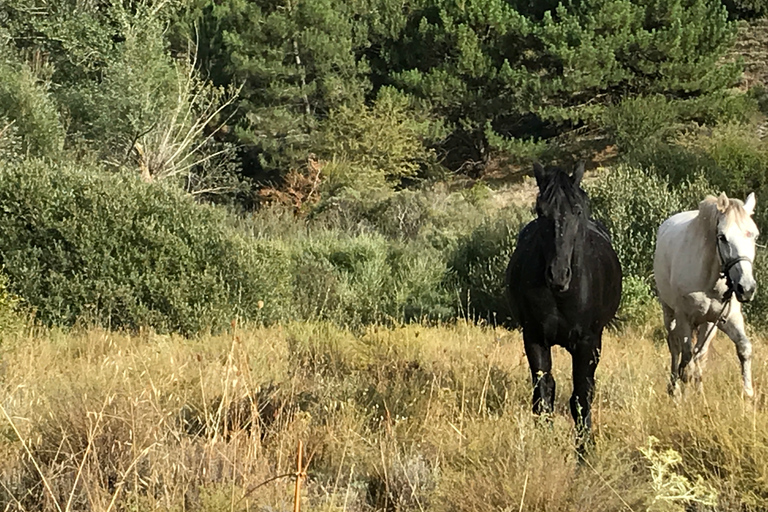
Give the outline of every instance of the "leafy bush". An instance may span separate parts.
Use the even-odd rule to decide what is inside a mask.
[[[527,210],[517,207],[510,207],[501,211],[496,218],[488,219],[471,232],[460,239],[456,250],[450,258],[449,266],[454,275],[454,284],[465,312],[470,317],[484,319],[491,322],[504,324],[509,321],[509,311],[505,288],[505,274],[509,259],[516,246],[518,233],[523,226],[532,219],[532,214]]]
[[[8,278],[4,273],[0,273],[0,333],[5,332],[17,326],[19,322],[18,308],[20,303],[20,298],[8,291]]]
[[[37,156],[56,156],[62,148],[64,141],[64,130],[59,118],[57,107],[48,92],[48,84],[33,72],[30,66],[17,59],[11,50],[3,46],[4,41],[0,40],[0,139],[2,139],[7,127],[13,127],[13,133],[20,141],[19,153]]]
[[[709,133],[697,134],[681,140],[680,144],[693,152],[705,155],[712,162],[707,177],[716,190],[724,191],[728,194],[743,199],[751,192],[760,190],[768,184],[768,152],[753,127],[746,125],[729,124],[716,127]]]
[[[437,250],[421,247],[401,247],[374,233],[351,236],[332,231],[301,243],[295,257],[294,284],[296,307],[302,317],[332,319],[343,325],[355,325],[391,319],[431,318],[452,316],[455,311],[442,287],[445,277],[445,264]]]
[[[603,121],[605,128],[615,141],[620,150],[631,153],[645,147],[650,143],[662,141],[671,131],[677,119],[677,114],[674,104],[661,95],[642,97],[633,97],[625,99],[618,104],[607,108],[603,116]]]
[[[14,290],[36,309],[38,318],[49,324],[71,325],[80,318],[116,327],[152,326],[158,329],[195,333],[207,327],[220,328],[236,316],[265,321],[286,317],[290,302],[289,255],[279,243],[248,240],[233,230],[222,210],[198,205],[178,191],[144,184],[138,180],[65,165],[52,166],[30,159],[17,165],[4,161],[0,181],[0,254]]]
[[[624,274],[645,278],[651,276],[656,233],[660,224],[673,213],[697,207],[698,203],[705,195],[704,190],[705,184],[699,181],[678,187],[674,187],[665,179],[626,165],[622,165],[604,174],[596,181],[585,185],[590,197],[594,216],[605,224],[611,234],[612,242],[621,263]],[[697,200],[691,204],[683,204],[683,197],[696,196]],[[698,189],[689,193],[690,189]]]
[[[660,319],[657,300],[652,291],[654,286],[650,277],[644,278],[629,274],[623,276],[622,283],[622,294],[619,309],[616,315],[619,322],[625,325],[631,325],[640,326],[648,324],[653,318]]]
[[[372,189],[385,189],[397,186],[404,180],[416,178],[422,168],[436,165],[435,153],[424,146],[423,139],[432,137],[436,127],[427,119],[420,119],[417,112],[411,107],[407,96],[391,88],[382,88],[373,106],[369,107],[361,103],[354,106],[342,106],[331,113],[317,137],[318,153],[329,161],[324,170],[331,190],[347,187],[362,191]]]

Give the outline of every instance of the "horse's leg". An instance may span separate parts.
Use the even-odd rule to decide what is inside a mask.
[[[534,340],[532,336],[524,331],[524,345],[531,372],[533,385],[534,389],[533,394],[533,412],[536,414],[547,413],[553,410],[555,394],[555,381],[551,373],[552,366],[551,355],[551,349],[541,344],[538,339]]]
[[[664,323],[668,332],[667,341],[671,357],[670,374],[670,380],[668,386],[668,393],[672,396],[679,396],[680,390],[678,380],[680,375],[681,365],[681,358],[683,350],[682,336],[685,332],[681,332],[681,324],[687,324],[686,321],[681,322],[676,318],[674,310],[666,304],[661,303],[664,315]]]
[[[705,365],[709,348],[717,330],[716,324],[711,322],[702,324],[698,327],[697,338],[697,342],[694,348],[692,361],[689,365],[689,374],[690,378],[697,386],[701,391],[701,385],[702,371]]]
[[[570,401],[571,413],[575,422],[579,441],[579,449],[583,448],[585,443],[591,442],[591,428],[592,424],[591,413],[591,407],[594,389],[594,374],[600,359],[601,343],[601,333],[594,337],[590,337],[580,340],[577,344],[572,353],[573,391]]]
[[[680,379],[685,383],[688,383],[692,377],[691,370],[691,362],[693,358],[693,343],[692,339],[694,330],[693,326],[681,319],[677,324],[683,326],[678,328],[680,333],[679,336],[681,352],[680,360],[679,375]]]
[[[737,353],[741,364],[744,392],[747,396],[752,397],[754,393],[752,383],[751,361],[752,359],[752,345],[744,330],[744,323],[743,316],[740,309],[735,309],[729,315],[726,322],[718,327],[736,344]]]

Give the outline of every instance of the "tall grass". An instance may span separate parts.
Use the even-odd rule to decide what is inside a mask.
[[[690,390],[678,404],[666,395],[667,350],[658,343],[658,330],[606,335],[594,405],[596,436],[595,452],[579,464],[567,402],[570,392],[570,356],[554,348],[554,375],[558,382],[556,409],[548,420],[531,416],[529,372],[518,332],[460,324],[440,327],[371,327],[357,334],[328,323],[296,323],[272,327],[233,329],[220,335],[190,339],[147,332],[131,335],[94,329],[70,333],[34,330],[6,336],[2,349],[2,407],[0,447],[0,506],[5,510],[283,510],[291,506],[291,479],[266,480],[293,471],[296,442],[306,443],[310,475],[302,497],[304,510],[511,510],[550,511],[583,510],[764,510],[768,505],[768,435],[766,431],[766,365],[758,341],[754,371],[757,394],[753,401],[741,400],[737,357],[730,342],[721,336],[715,340],[701,395]]]

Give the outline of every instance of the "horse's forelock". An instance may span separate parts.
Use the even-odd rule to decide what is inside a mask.
[[[585,198],[579,192],[579,187],[574,185],[569,175],[565,172],[558,168],[553,172],[551,172],[544,188],[540,191],[539,196],[540,200],[547,204],[554,206],[564,200],[571,205],[586,203]]]
[[[717,223],[720,212],[717,204],[718,198],[709,194],[699,205],[699,210],[700,214],[713,229],[717,227]],[[728,222],[734,222],[740,225],[751,217],[745,210],[743,201],[738,199],[730,198],[728,206],[724,214]]]

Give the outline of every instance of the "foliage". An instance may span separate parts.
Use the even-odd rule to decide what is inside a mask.
[[[768,13],[768,3],[764,0],[724,0],[724,4],[732,17],[742,19],[751,19],[763,17]]]
[[[315,0],[307,2],[288,2],[227,0],[196,2],[179,21],[181,27],[192,35],[198,29],[204,61],[202,65],[211,71],[213,80],[219,85],[235,83],[244,84],[237,132],[239,140],[251,144],[258,153],[258,159],[253,163],[267,170],[284,169],[303,160],[310,149],[311,136],[323,118],[342,105],[358,104],[370,89],[365,61],[357,58],[356,50],[364,45],[365,29],[355,22],[355,4],[337,0]]]
[[[0,253],[13,290],[37,310],[37,318],[48,324],[70,325],[81,319],[115,327],[153,326],[157,329],[194,333],[206,328],[221,328],[237,317],[268,321],[285,316],[290,303],[290,281],[284,260],[287,256],[280,245],[266,241],[252,242],[231,230],[222,211],[198,205],[172,189],[147,185],[134,178],[107,175],[94,170],[30,160],[20,164],[5,162],[0,178]]]
[[[768,151],[751,126],[729,124],[715,127],[708,134],[696,134],[680,139],[680,145],[693,152],[706,156],[712,163],[707,177],[716,189],[724,191],[729,195],[743,199],[752,191],[760,193],[768,183]]]
[[[51,85],[48,79],[49,68],[40,64],[36,70],[17,56],[15,50],[9,47],[0,32],[0,139],[11,134],[17,138],[19,143],[17,150],[19,155],[42,156],[54,157],[60,154],[64,141],[64,129],[60,120],[57,107],[49,92]]]
[[[707,184],[701,181],[674,187],[665,179],[626,165],[621,165],[609,172],[605,172],[599,179],[586,185],[595,217],[605,224],[611,234],[612,242],[621,263],[623,273],[645,279],[652,274],[653,253],[655,246],[656,233],[660,224],[672,214],[684,210],[697,208],[700,200],[704,198]],[[685,195],[690,195],[700,198],[693,203],[684,204],[682,200]],[[697,189],[693,194],[683,194],[687,189]]]
[[[465,315],[472,318],[481,318],[495,325],[507,325],[511,321],[506,290],[505,274],[509,259],[516,246],[519,230],[533,218],[530,211],[517,207],[511,207],[498,213],[498,217],[487,220],[459,240],[457,249],[451,256],[449,265],[452,271],[455,284]]]
[[[374,73],[388,77],[397,87],[416,96],[456,126],[458,135],[464,133],[464,145],[473,146],[477,160],[487,159],[489,154],[485,134],[487,125],[500,136],[516,138],[550,138],[566,129],[583,124],[596,127],[606,104],[637,94],[646,95],[662,94],[671,100],[707,96],[731,85],[738,74],[738,66],[718,63],[735,37],[736,28],[719,2],[709,0],[648,2],[600,1],[544,6],[538,16],[526,10],[530,2],[507,2],[500,0],[479,0],[466,3],[427,2],[410,6],[399,36],[382,41],[384,52],[380,63],[373,63]]]
[[[20,313],[19,308],[22,302],[20,298],[9,291],[9,287],[8,278],[4,272],[0,274],[0,333],[6,332],[18,327],[20,320]]]
[[[625,99],[617,105],[607,108],[602,119],[606,129],[621,150],[629,153],[633,153],[663,141],[674,129],[677,116],[673,102],[661,95],[645,97],[631,97]]]
[[[660,452],[656,447],[659,441],[656,437],[650,435],[647,446],[638,448],[649,463],[652,476],[652,486],[655,493],[654,500],[649,510],[669,511],[686,510],[682,505],[689,505],[695,503],[711,507],[717,505],[717,492],[699,476],[695,482],[690,482],[688,478],[675,472],[675,468],[682,462],[682,456],[672,448]]]
[[[446,318],[454,315],[452,305],[442,288],[446,268],[439,253],[423,248],[419,251],[406,247],[389,244],[385,238],[376,235],[344,236],[330,231],[326,236],[317,237],[300,244],[296,251],[296,269],[294,273],[294,285],[297,306],[303,318],[331,319],[342,325],[358,325],[397,319]]]
[[[641,277],[631,274],[624,274],[622,277],[622,292],[620,305],[616,317],[619,323],[625,328],[629,326],[639,327],[648,325],[661,316],[661,312],[657,306],[658,303],[653,291],[655,287],[650,276],[645,277]]]
[[[352,106],[341,106],[329,115],[315,141],[318,148],[318,155],[328,161],[325,167],[327,185],[331,190],[343,187],[364,191],[391,188],[402,184],[404,180],[413,180],[419,176],[421,168],[436,165],[435,153],[425,147],[424,140],[429,138],[433,127],[427,119],[420,120],[410,107],[406,96],[391,88],[383,88],[372,107],[359,104]]]
[[[211,168],[219,156],[227,153],[226,148],[214,142],[213,138],[223,124],[222,113],[237,99],[237,88],[218,88],[202,78],[196,67],[196,49],[190,49],[183,58],[172,58],[163,34],[163,18],[156,11],[159,7],[140,4],[135,12],[129,12],[117,6],[113,10],[123,41],[118,45],[116,53],[103,70],[100,82],[90,82],[83,91],[84,108],[89,114],[85,136],[99,145],[107,161],[119,168],[130,162],[131,166],[146,181],[174,180],[193,194],[231,191],[236,184],[225,164]]]

